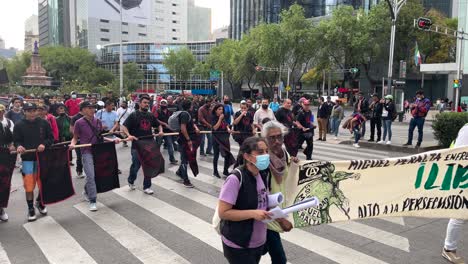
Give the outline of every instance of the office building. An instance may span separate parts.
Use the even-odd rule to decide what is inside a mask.
[[[215,40],[218,39],[227,39],[229,36],[229,27],[227,26],[225,26],[214,30],[212,34],[211,39]]]
[[[296,3],[300,5],[304,8],[306,18],[324,17],[331,14],[336,7],[340,5],[350,5],[357,9],[358,8],[370,9],[372,5],[378,4],[379,0],[294,0],[296,1],[288,0],[230,0],[231,20],[229,32],[229,37],[233,39],[241,39],[243,35],[251,28],[254,27],[263,22],[270,23],[277,23],[280,19],[280,14],[282,10],[287,9],[293,4]]]
[[[39,36],[38,21],[38,17],[37,15],[33,15],[27,19],[24,26],[25,28],[24,33],[25,31],[24,44],[24,51],[28,51],[32,52],[34,48],[34,43],[37,41],[39,44]]]
[[[188,13],[187,11],[188,16],[187,31],[188,36],[187,37],[188,41],[205,41],[209,39],[211,35],[211,9],[203,7],[195,6],[194,0],[189,0],[188,3]]]
[[[197,61],[205,62],[212,48],[216,45],[216,41],[202,41],[200,42],[175,43],[133,42],[124,43],[123,48],[123,59],[124,63],[129,63],[133,62],[137,64],[144,75],[145,79],[141,81],[141,85],[148,89],[162,91],[171,91],[190,90],[196,94],[215,94],[215,91],[210,80],[206,80],[197,75],[193,75],[189,80],[183,80],[177,79],[177,76],[171,76],[163,65],[164,57],[170,50],[176,50],[185,47],[192,51]],[[101,49],[100,58],[101,56],[100,65],[101,67],[110,71],[118,77],[119,71],[119,58],[120,52],[118,43],[104,45]]]
[[[458,5],[458,0],[447,0],[443,1],[439,0],[421,0],[423,5],[424,6],[426,10],[432,9],[436,9],[437,10],[443,14],[448,17],[455,17],[457,16],[456,9],[453,7]]]
[[[39,0],[38,8],[39,38],[39,42],[40,46],[54,45],[70,46],[71,42],[70,37],[70,8],[69,4],[70,0]]]
[[[148,0],[123,2],[122,15],[122,24],[121,20],[119,0],[108,0],[104,1],[86,0],[70,0],[72,38],[73,46],[83,47],[97,54],[100,47],[113,43],[119,43],[121,38],[123,43],[130,42],[144,42],[148,41],[159,42],[179,42],[183,43],[187,41],[188,0]]]

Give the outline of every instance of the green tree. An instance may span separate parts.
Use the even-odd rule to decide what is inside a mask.
[[[188,48],[185,47],[177,50],[170,50],[164,57],[163,63],[168,72],[178,80],[184,81],[188,81],[192,72],[196,65],[196,58]]]
[[[136,63],[129,63],[124,65],[123,70],[123,94],[126,94],[130,92],[134,92],[136,90],[141,86],[141,82],[146,78]],[[114,81],[110,86],[101,86],[101,90],[105,90],[109,89],[113,90],[114,94],[120,94],[120,78],[116,77]]]
[[[47,71],[49,76],[56,80],[70,81],[75,80],[81,81],[86,78],[83,73],[86,75],[90,73],[89,69],[94,69],[96,66],[95,55],[89,52],[88,50],[80,48],[69,48],[61,46],[48,46],[40,48],[40,55],[42,58],[42,65]]]
[[[27,52],[15,56],[10,60],[3,61],[3,63],[6,68],[10,83],[14,84],[16,83],[21,84],[22,82],[22,76],[24,76],[27,68],[30,66],[31,60],[31,54]]]
[[[210,75],[210,67],[208,63],[199,61],[200,62],[196,62],[195,66],[193,69],[193,73],[199,75],[201,79],[205,80],[209,79]]]

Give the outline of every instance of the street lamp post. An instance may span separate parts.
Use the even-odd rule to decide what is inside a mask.
[[[392,20],[391,33],[390,47],[389,56],[388,77],[388,87],[391,95],[392,93],[393,95],[392,83],[393,67],[394,49],[395,43],[396,27],[396,23],[398,15],[402,7],[406,2],[406,0],[386,0],[389,5]]]
[[[119,55],[120,53],[119,60],[119,70],[120,80],[119,93],[119,97],[121,98],[123,94],[123,54],[122,35],[122,25],[123,21],[122,6],[122,0],[120,0],[120,27],[119,25],[120,30],[119,34],[120,38],[120,50]]]

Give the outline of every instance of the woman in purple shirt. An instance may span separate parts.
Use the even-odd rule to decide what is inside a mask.
[[[218,206],[219,216],[221,219],[221,230],[224,255],[230,264],[257,264],[260,260],[266,240],[267,229],[266,224],[261,221],[271,217],[267,211],[268,205],[266,182],[261,176],[260,171],[268,168],[270,162],[269,158],[267,145],[265,139],[254,137],[250,137],[244,141],[240,149],[245,164],[234,171],[226,180],[221,190]]]

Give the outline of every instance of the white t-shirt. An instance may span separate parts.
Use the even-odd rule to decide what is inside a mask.
[[[14,124],[12,121],[5,117],[3,117],[3,119],[1,121],[2,126],[5,128],[9,126],[10,126],[10,130],[13,134]]]
[[[468,125],[464,125],[460,130],[456,139],[454,147],[459,147],[468,146]]]
[[[254,119],[253,123],[255,124],[262,125],[262,121],[266,118],[269,118],[271,121],[276,120],[274,113],[269,107],[266,111],[261,108],[255,112]]]
[[[133,109],[130,109],[128,106],[127,109],[119,108],[117,109],[118,120],[119,118],[120,120],[120,125],[123,125],[125,121],[128,117],[133,111]]]

